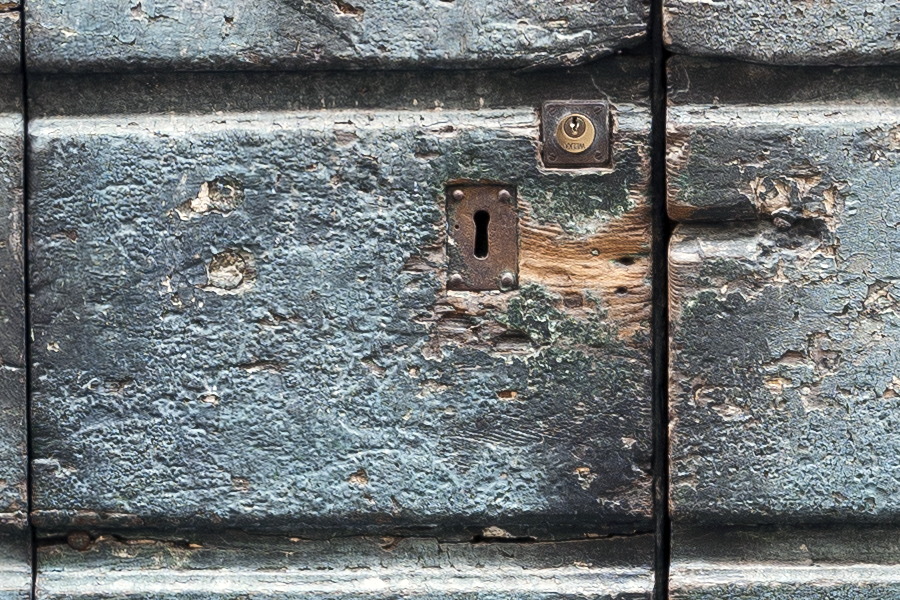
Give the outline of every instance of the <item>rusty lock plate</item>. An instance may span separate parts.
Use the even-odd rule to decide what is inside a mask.
[[[449,267],[447,285],[448,290],[463,290],[474,291],[497,290],[506,291],[516,288],[518,284],[518,220],[516,187],[511,185],[458,184],[446,186],[448,235],[447,251]]]
[[[545,101],[542,106],[541,125],[543,149],[543,159],[545,166],[560,168],[578,168],[607,166],[610,161],[610,141],[609,106],[606,101],[593,100],[581,101]]]

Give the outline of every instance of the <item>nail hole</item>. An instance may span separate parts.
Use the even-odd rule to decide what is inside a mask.
[[[626,287],[622,286],[615,288],[615,293],[619,295],[623,295],[627,294],[628,291]]]
[[[476,230],[475,232],[474,255],[476,258],[483,259],[487,257],[489,252],[488,231],[488,225],[491,217],[487,211],[477,211],[473,216]]]
[[[634,264],[635,261],[633,257],[627,256],[619,258],[616,261],[623,265],[628,266]]]
[[[567,307],[572,308],[583,306],[584,302],[583,296],[579,293],[568,293],[563,296],[564,305]]]

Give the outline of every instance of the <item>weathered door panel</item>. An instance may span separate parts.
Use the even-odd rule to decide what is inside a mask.
[[[311,96],[302,76],[261,79],[253,94],[222,95],[206,106],[184,91],[216,79],[210,75],[154,78],[155,95],[194,112],[90,115],[107,96],[115,113],[117,90],[85,79],[36,81],[39,114],[30,125],[32,256],[34,519],[41,527],[235,527],[287,531],[335,527],[360,532],[415,526],[503,526],[523,535],[535,530],[626,531],[650,528],[650,487],[648,146],[650,121],[640,59],[622,59],[568,78],[582,85],[537,88],[534,78],[518,78],[520,97],[505,90],[517,78],[480,75],[481,110],[440,81],[404,108],[316,110],[325,96]],[[515,186],[520,223],[519,288],[510,292],[446,292],[445,183],[472,181]],[[610,93],[613,108],[612,167],[592,170],[546,170],[538,162],[538,115],[527,94],[596,95],[593,81]],[[366,79],[366,102],[391,89],[393,74]],[[337,97],[352,105],[356,88],[331,75]]]
[[[900,191],[894,183],[898,169],[898,108],[895,100],[870,100],[865,89],[841,103],[814,104],[722,105],[707,108],[702,98],[674,96],[677,104],[669,110],[669,211],[679,221],[744,220],[739,224],[685,224],[676,231],[670,249],[672,337],[672,491],[674,513],[691,519],[738,521],[865,518],[884,521],[895,517],[900,506],[900,468],[892,458],[900,448],[890,423],[898,408],[894,390],[898,362],[892,347],[899,330],[892,287],[900,272],[900,261],[894,258],[900,239]],[[832,75],[829,85],[841,85],[840,75]]]
[[[772,0],[707,2],[695,0],[663,0],[664,41],[672,52],[701,56],[724,57],[772,64],[795,65],[874,65],[900,62],[900,3],[890,0],[883,2],[860,0],[798,2],[793,0]]]
[[[357,67],[415,68],[564,66],[582,63],[619,49],[636,46],[645,40],[648,3],[642,0],[613,1],[523,0],[353,0],[265,0],[252,3],[163,1],[93,3],[85,1],[34,0],[27,5],[27,47],[30,67],[56,71],[270,69]]]
[[[900,91],[896,69],[859,70],[763,68],[677,58],[670,66],[671,101],[667,131],[668,205],[670,215],[679,222],[670,244],[670,500],[674,524],[673,587],[675,598],[710,598],[737,589],[748,598],[804,597],[823,585],[831,595],[858,589],[861,597],[894,597],[900,578],[893,554],[878,555],[876,538],[852,537],[837,525],[894,523],[900,510],[900,444],[892,426],[900,412],[896,387],[900,370],[895,348],[900,328],[894,287],[899,276],[900,193],[895,183],[900,169]],[[844,556],[810,554],[820,568],[802,571],[798,557],[778,545],[779,532],[757,528],[774,525],[817,526],[821,529],[790,532],[799,545],[823,535],[833,544],[847,543]],[[831,580],[826,572],[853,556],[872,568]],[[741,558],[717,556],[720,541]],[[725,530],[735,524],[753,529]]]

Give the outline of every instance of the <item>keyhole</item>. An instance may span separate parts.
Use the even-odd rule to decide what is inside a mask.
[[[570,136],[575,137],[579,137],[583,133],[584,129],[584,124],[581,118],[578,116],[572,115],[566,123],[566,131]]]
[[[488,234],[488,226],[490,219],[490,214],[486,211],[478,211],[472,216],[475,224],[475,232],[474,255],[476,258],[483,259],[487,257],[489,249]]]

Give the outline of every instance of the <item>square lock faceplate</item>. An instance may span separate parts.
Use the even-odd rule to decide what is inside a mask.
[[[561,168],[605,167],[610,161],[610,143],[609,106],[606,101],[596,100],[581,100],[579,101],[547,101],[543,103],[541,123],[543,148],[543,159],[545,166]]]

